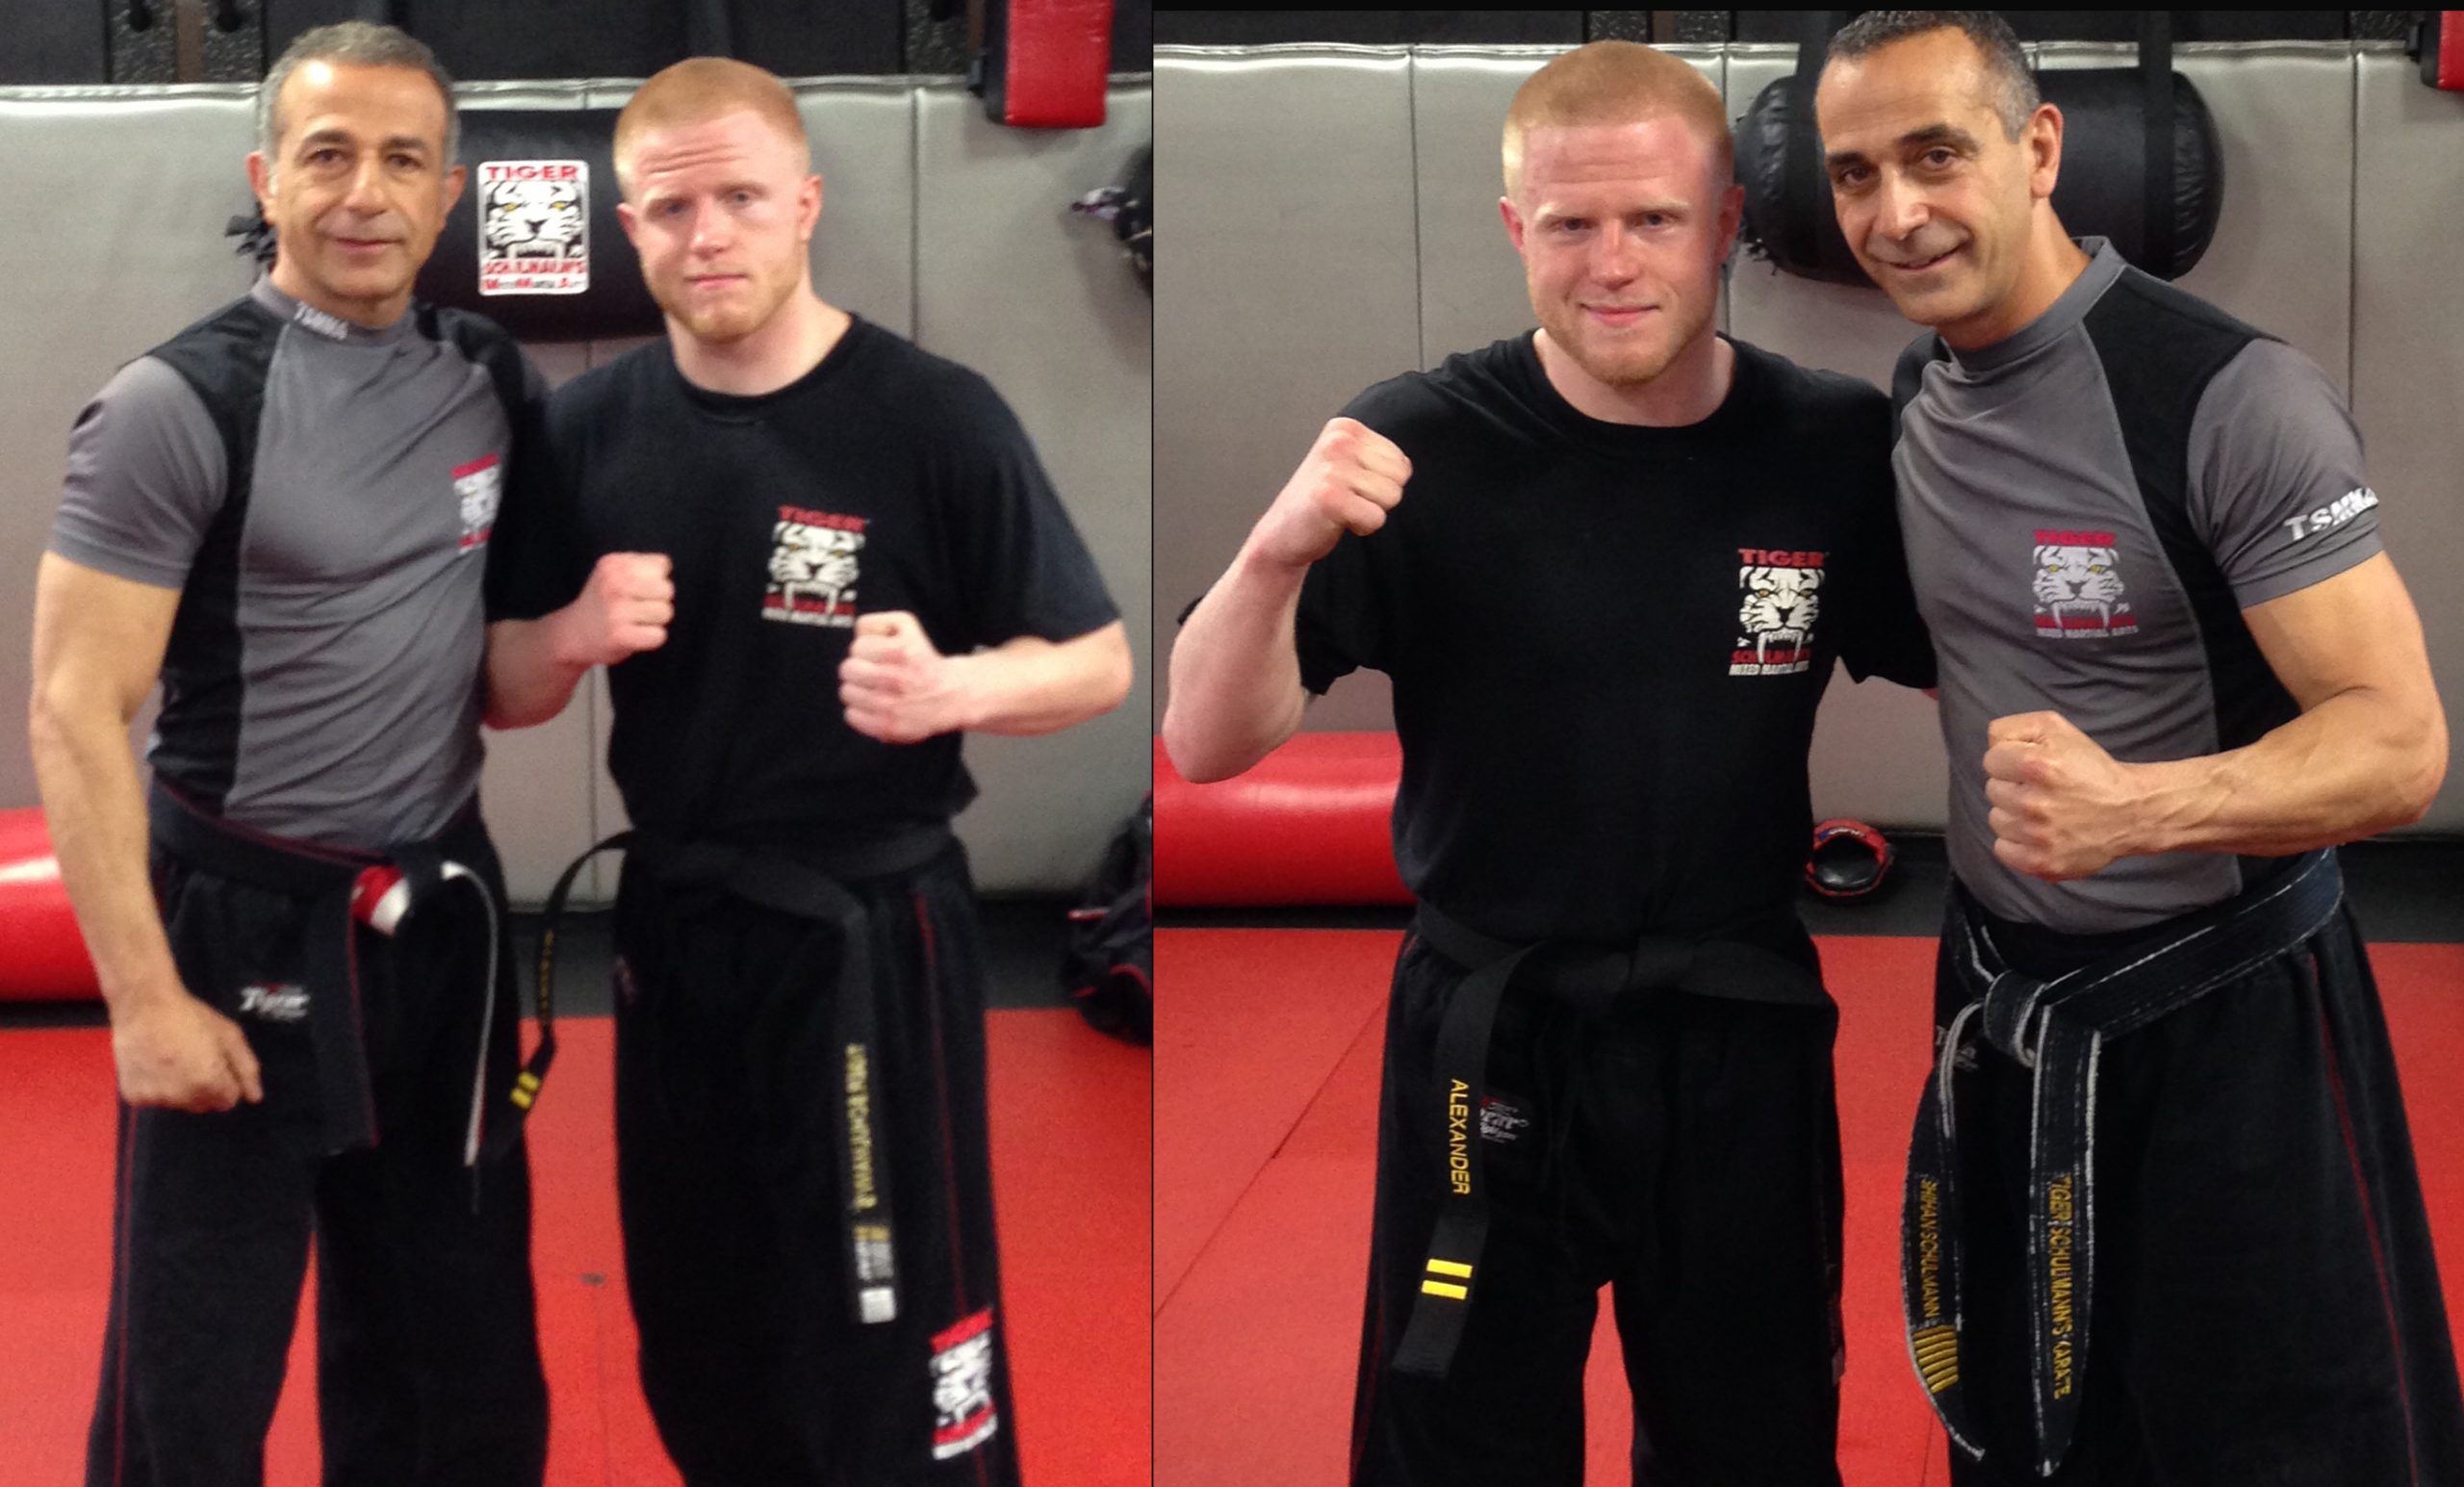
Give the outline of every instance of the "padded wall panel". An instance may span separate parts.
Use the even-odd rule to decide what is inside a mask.
[[[1152,655],[1150,623],[1152,310],[1108,226],[1071,213],[1070,202],[1114,182],[1153,131],[1151,90],[1142,86],[1110,89],[1104,126],[1057,133],[997,127],[962,87],[935,85],[919,91],[917,344],[985,374],[1017,414],[1123,616],[1136,660],[1136,683],[1119,710],[1062,733],[1031,739],[970,735],[965,755],[984,795],[958,822],[980,885],[994,891],[1078,885],[1093,871],[1110,837],[1150,788]]]
[[[2353,139],[2352,52],[2344,42],[2205,43],[2175,49],[2174,69],[2200,90],[2216,122],[2224,169],[2223,211],[2210,250],[2178,286],[2291,343],[2319,362],[2341,387],[2348,382],[2351,330]],[[2091,43],[2047,43],[2035,48],[2043,68],[2135,65],[2137,47]]]
[[[1528,330],[1535,324],[1521,261],[1507,237],[1498,205],[1502,190],[1501,147],[1502,122],[1514,93],[1532,73],[1565,49],[1558,46],[1480,49],[1424,48],[1412,60],[1412,80],[1423,370],[1433,368],[1450,356]]]
[[[1245,50],[1160,49],[1156,58],[1157,198],[1168,224],[1168,244],[1157,269],[1155,357],[1156,508],[1171,515],[1156,551],[1156,657],[1168,656],[1175,616],[1218,577],[1330,417],[1365,387],[1420,365],[1410,80],[1402,54],[1336,47],[1280,47]],[[1369,673],[1347,679],[1309,711],[1308,728],[1391,728],[1384,678]]]
[[[2414,64],[2390,49],[2358,58],[2359,155],[2354,219],[2365,226],[2353,248],[2354,398],[2385,541],[2420,612],[2448,714],[2451,758],[2447,783],[2422,829],[2464,832],[2464,277],[2457,273],[2458,202],[2464,202],[2464,95],[2424,88]]]
[[[14,354],[0,360],[0,465],[12,474],[0,509],[0,808],[33,806],[38,799],[24,730],[34,575],[56,513],[71,422],[116,368],[247,288],[252,272],[220,234],[227,218],[251,204],[243,160],[252,144],[251,89],[200,85],[136,102],[132,90],[106,89],[0,89],[0,194],[17,205],[23,220],[0,241],[0,281],[13,290],[0,316],[0,339]]]
[[[801,84],[795,89],[823,189],[822,214],[811,247],[814,284],[823,298],[906,336],[913,337],[918,245],[914,226],[917,173],[915,90],[901,81],[839,79],[826,85]]]

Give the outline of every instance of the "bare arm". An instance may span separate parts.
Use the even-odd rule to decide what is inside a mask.
[[[1307,703],[1296,648],[1296,612],[1307,569],[1331,551],[1346,531],[1366,535],[1378,530],[1400,500],[1412,467],[1399,447],[1354,420],[1339,417],[1326,424],[1307,456],[1250,533],[1227,573],[1195,607],[1172,650],[1170,693],[1163,733],[1168,754],[1185,778],[1198,782],[1226,779],[1251,767],[1296,732]]]
[[[612,553],[602,557],[573,603],[536,620],[503,620],[488,625],[486,646],[486,725],[502,731],[546,723],[563,711],[580,679],[592,666],[614,663],[662,644],[674,612],[670,559],[660,554]]]
[[[1121,621],[1060,643],[1025,636],[972,654],[941,655],[911,613],[886,611],[860,616],[848,657],[840,667],[840,696],[851,728],[886,743],[906,744],[962,730],[1028,737],[1057,731],[1112,710],[1126,695],[1132,679],[1132,657]]]
[[[257,1064],[239,1028],[191,994],[180,980],[148,879],[145,808],[127,731],[156,682],[180,592],[116,577],[46,552],[38,571],[29,740],[52,842],[111,1016],[121,1092],[132,1103],[214,1111],[262,1097]]]
[[[1223,780],[1245,771],[1296,734],[1307,702],[1296,650],[1296,616],[1306,569],[1258,555],[1250,542],[1194,609],[1180,631],[1170,655],[1170,693],[1163,727],[1164,745],[1183,778],[1198,782]]]
[[[2422,818],[2444,779],[2449,740],[2417,614],[2390,560],[2382,553],[2334,577],[2244,611],[2252,635],[2302,713],[2246,747],[2190,759],[2132,764],[2118,763],[2056,713],[2034,713],[1993,722],[1985,762],[1997,856],[2013,868],[2053,881],[2087,876],[2120,857],[2187,850],[2280,857],[2352,840]]]
[[[1026,636],[952,661],[964,672],[963,690],[971,702],[961,727],[970,731],[1019,736],[1040,735],[1071,727],[1115,709],[1127,695],[1133,679],[1133,662],[1124,624],[1116,621],[1099,629],[1060,643]]]
[[[2244,748],[2202,758],[2144,766],[2145,801],[2138,826],[2144,852],[2197,850],[2256,855],[2288,855],[2355,839],[2421,820],[2443,782],[2449,752],[2445,717],[2431,676],[2418,614],[2390,559],[2382,552],[2333,578],[2248,609],[2245,619],[2272,670],[2302,709],[2300,716]]]

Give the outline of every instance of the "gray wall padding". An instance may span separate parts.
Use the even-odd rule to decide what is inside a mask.
[[[1095,865],[1106,839],[1148,789],[1150,308],[1107,229],[1067,210],[1071,200],[1113,182],[1151,127],[1150,90],[1142,80],[1115,84],[1104,128],[1055,133],[1001,130],[955,84],[863,78],[795,83],[825,188],[812,257],[822,296],[987,374],[1019,415],[1129,623],[1140,685],[1120,713],[1046,740],[969,739],[983,798],[958,822],[981,885],[993,892],[1073,891]],[[0,809],[38,801],[23,730],[34,569],[50,530],[70,420],[116,368],[247,287],[251,271],[220,235],[225,219],[249,206],[243,158],[251,146],[253,90],[222,85],[170,89],[0,89],[0,184],[48,224],[0,244],[0,279],[24,288],[0,316],[0,337],[19,352],[0,368],[0,453],[16,485],[0,509],[0,712],[16,719],[0,737]],[[563,716],[536,730],[490,734],[483,796],[518,900],[543,898],[554,870],[588,842],[625,824],[603,763],[608,713],[597,677]],[[473,84],[456,90],[465,108],[618,108],[635,85],[621,81]],[[639,337],[531,346],[533,361],[556,384],[643,343]],[[582,885],[591,898],[612,890],[612,871]]]
[[[1500,126],[1514,89],[1558,48],[1164,48],[1157,56],[1159,199],[1168,202],[1172,257],[1160,293],[1156,391],[1157,654],[1168,655],[1173,615],[1216,577],[1327,418],[1365,385],[1531,326],[1521,270],[1498,218]],[[2451,576],[2464,562],[2463,289],[2453,275],[2453,204],[2464,192],[2464,98],[2422,89],[2400,53],[2380,43],[2252,42],[2177,47],[2175,66],[2200,89],[2219,126],[2226,194],[2215,245],[2183,286],[2298,346],[2348,387],[2365,434],[2386,538],[2423,613],[2454,733],[2464,738],[2464,615]],[[1854,686],[1839,676],[1818,724],[1811,769],[1816,812],[1938,829],[1948,782],[1931,702],[1886,683]],[[1797,360],[1884,383],[1912,331],[1879,292],[1796,280],[1740,256],[1725,306],[1729,332]],[[1795,62],[1793,46],[1671,47],[1722,87],[1732,116]],[[1310,729],[1391,728],[1384,679],[1363,674],[1311,707]],[[2129,65],[2130,45],[2047,43],[2032,49],[2046,67]],[[2424,828],[2464,831],[2464,786],[2449,785]]]

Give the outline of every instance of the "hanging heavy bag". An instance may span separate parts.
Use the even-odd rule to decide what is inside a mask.
[[[1152,926],[1153,824],[1151,794],[1112,840],[1080,906],[1070,910],[1062,979],[1085,1019],[1097,1030],[1143,1046],[1152,1042]]]
[[[2037,70],[2033,75],[2043,99],[2064,115],[2064,165],[2050,204],[2072,236],[2107,238],[2130,264],[2169,282],[2194,268],[2215,237],[2223,192],[2222,157],[2213,119],[2194,87],[2170,69],[2169,13],[2143,12],[2140,61],[2131,68]],[[1799,67],[1762,89],[1734,131],[1736,175],[1746,192],[1741,240],[1750,253],[1795,276],[1871,289],[1837,226],[1811,104],[1829,38],[1848,13],[1817,13],[1801,40]]]

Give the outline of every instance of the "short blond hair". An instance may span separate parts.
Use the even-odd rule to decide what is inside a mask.
[[[1503,134],[1503,178],[1509,198],[1519,190],[1526,134],[1534,128],[1628,124],[1674,115],[1692,127],[1712,153],[1717,184],[1724,186],[1733,179],[1733,150],[1725,105],[1717,89],[1687,63],[1645,45],[1625,40],[1595,41],[1558,56],[1525,82],[1510,104]]]
[[[792,92],[776,76],[759,67],[730,59],[702,56],[677,63],[649,78],[622,109],[615,126],[612,154],[620,185],[629,197],[631,191],[630,156],[641,136],[654,130],[708,121],[737,112],[752,112],[796,144],[808,172],[810,165],[809,141]]]

